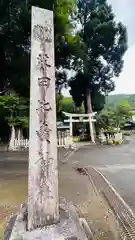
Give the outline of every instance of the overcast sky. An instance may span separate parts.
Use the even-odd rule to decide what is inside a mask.
[[[124,57],[124,68],[119,78],[115,80],[116,86],[115,93],[135,93],[135,13],[134,15],[135,7],[135,0],[108,0],[109,3],[111,3],[117,20],[120,20],[126,25],[128,33],[128,44],[129,48]]]
[[[112,5],[116,18],[117,21],[121,21],[126,25],[128,33],[128,50],[125,55],[124,58],[124,67],[122,72],[119,77],[120,78],[115,79],[115,81],[116,87],[114,92],[112,93],[135,93],[135,0],[108,0],[108,2]],[[68,90],[64,90],[64,95],[69,95]]]

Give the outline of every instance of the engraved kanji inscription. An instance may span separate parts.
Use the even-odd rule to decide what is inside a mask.
[[[51,28],[43,27],[36,25],[34,28],[34,36],[36,40],[40,41],[40,50],[41,50],[37,57],[37,61],[36,66],[39,70],[40,71],[40,75],[37,80],[40,94],[40,99],[38,99],[38,106],[37,110],[39,125],[39,130],[38,128],[36,132],[39,140],[39,150],[38,152],[40,164],[40,173],[41,177],[38,180],[38,184],[40,188],[40,194],[42,194],[43,187],[47,184],[46,180],[45,180],[48,175],[49,177],[49,166],[51,166],[53,159],[50,155],[50,146],[51,142],[50,138],[51,130],[49,127],[48,117],[50,112],[52,109],[50,102],[47,101],[47,93],[50,86],[51,80],[50,76],[48,74],[48,70],[52,67],[49,63],[49,57],[47,53],[46,52],[46,44],[47,44],[52,40],[50,40],[52,32]],[[46,151],[45,153],[43,149],[45,145],[46,147]],[[46,189],[49,189],[48,185],[47,187],[46,185]],[[46,142],[46,145],[43,144]]]
[[[33,31],[33,35],[35,40],[40,41],[38,42],[44,41],[48,43],[51,43],[52,41],[52,36],[51,38],[52,34],[52,28],[49,26],[47,26],[35,25]]]
[[[49,58],[47,54],[42,52],[41,54],[40,52],[37,58],[37,67],[41,70],[43,69],[46,70],[48,66],[49,69],[51,66],[47,61]]]

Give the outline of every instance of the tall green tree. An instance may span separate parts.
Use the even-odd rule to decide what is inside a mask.
[[[19,98],[16,94],[9,94],[11,95],[4,96],[0,96],[0,116],[2,112],[3,114],[4,112],[4,117],[6,122],[7,121],[9,126],[13,126],[11,125],[23,127],[23,120],[25,121],[24,125],[26,125],[26,119],[28,119],[29,115],[29,105],[27,100],[23,98]]]
[[[59,120],[63,120],[65,118],[65,114],[64,116],[63,112],[74,113],[82,113],[84,112],[83,105],[80,107],[76,107],[76,106],[71,97],[64,97],[62,94],[58,93],[56,95],[56,103],[57,115],[57,119]]]
[[[72,33],[73,26],[71,13],[73,13],[75,4],[74,0],[64,0],[48,1],[38,0],[40,1],[32,0],[21,0],[23,1],[15,0],[10,1],[5,0],[0,3],[0,43],[1,47],[0,50],[0,71],[1,73],[0,90],[3,93],[10,89],[12,89],[20,95],[25,97],[29,97],[30,61],[30,45],[31,23],[31,9],[32,5],[47,9],[51,9],[52,4],[53,2],[54,18],[55,42],[55,52],[56,74],[56,84],[60,90],[59,86],[64,84],[68,78],[64,69],[70,69],[70,63],[73,53],[75,45],[76,38]]]
[[[99,110],[103,107],[105,100],[105,96],[114,89],[115,85],[113,81],[114,76],[119,76],[123,66],[123,56],[127,48],[127,34],[126,27],[120,22],[116,23],[114,14],[111,6],[107,2],[107,0],[77,0],[77,18],[79,23],[79,27],[78,33],[80,37],[83,44],[83,54],[79,57],[76,58],[74,63],[75,65],[76,75],[71,80],[69,84],[71,88],[71,94],[76,104],[79,105],[83,102],[85,107],[85,112],[91,112],[93,107],[93,110]],[[94,101],[95,95],[100,107],[98,107],[98,104],[95,105]]]
[[[131,120],[132,113],[131,115],[131,109],[132,109],[128,102],[129,101],[121,101],[120,103],[115,106],[116,107],[108,110],[106,109],[102,111],[101,112],[97,117],[97,123],[99,127],[104,129],[105,130],[109,132],[110,131],[114,132],[114,129],[123,129],[124,125],[130,120]]]
[[[27,100],[23,98],[19,98],[16,94],[11,94],[4,96],[0,96],[0,122],[1,126],[0,131],[0,137],[2,141],[8,141],[10,133],[10,126],[16,126],[22,129],[28,130],[29,109],[29,104]]]

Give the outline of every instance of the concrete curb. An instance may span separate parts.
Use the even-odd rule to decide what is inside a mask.
[[[134,219],[135,217],[135,215],[131,208],[129,206],[120,195],[115,189],[112,185],[106,178],[105,176],[96,169],[92,167],[91,168],[99,174],[110,188],[117,197],[121,202],[124,206],[126,209],[127,207],[127,209],[133,217]]]
[[[90,175],[97,189],[103,196],[108,203],[108,204],[116,217],[117,221],[118,220],[120,228],[120,239],[131,240],[135,239],[135,215],[134,213],[128,205],[113,187],[109,181],[96,169],[92,167],[88,167],[83,169],[86,171],[87,175]],[[122,229],[122,233],[121,231]]]

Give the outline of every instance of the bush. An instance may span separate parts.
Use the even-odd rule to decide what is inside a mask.
[[[72,140],[73,138],[73,142],[80,142],[80,138],[78,137],[73,137]]]
[[[124,132],[123,135],[126,136],[131,136],[131,133],[129,132]]]
[[[116,145],[119,145],[123,142],[121,141],[115,141],[115,140],[112,142]]]

